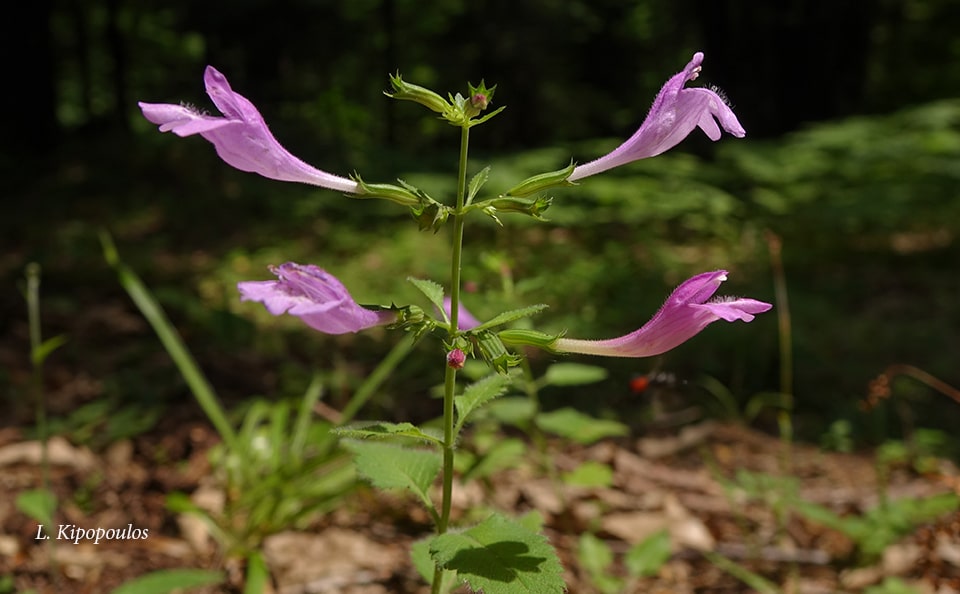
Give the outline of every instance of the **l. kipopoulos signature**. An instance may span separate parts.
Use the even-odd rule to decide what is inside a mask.
[[[131,540],[148,539],[150,529],[133,527],[132,523],[124,528],[82,528],[72,524],[61,524],[57,525],[56,540],[72,541],[75,545],[83,541],[91,541],[95,544],[99,544],[103,540]],[[43,524],[38,524],[35,540],[49,540],[51,536],[45,533]]]

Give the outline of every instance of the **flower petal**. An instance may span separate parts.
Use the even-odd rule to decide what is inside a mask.
[[[145,118],[160,126],[160,132],[172,131],[180,137],[199,134],[214,145],[219,156],[230,165],[242,171],[257,173],[271,179],[304,183],[350,193],[359,193],[358,182],[316,169],[288,152],[273,136],[256,107],[246,98],[233,91],[224,75],[211,66],[206,67],[204,78],[208,95],[225,117],[212,116],[183,105],[139,103]]]
[[[286,313],[300,317],[306,324],[319,331],[329,334],[339,334],[354,332],[375,326],[392,323],[396,318],[396,314],[390,311],[376,311],[362,307],[354,301],[347,290],[336,277],[313,265],[303,265],[289,262],[271,269],[280,279],[276,281],[247,281],[238,283],[242,301],[260,301],[273,316]]]
[[[690,134],[695,127],[700,127],[711,140],[719,140],[721,133],[714,118],[718,119],[724,130],[737,137],[743,137],[745,132],[731,109],[716,91],[704,88],[683,88],[686,83],[697,78],[703,58],[702,52],[697,52],[683,70],[672,77],[662,87],[644,121],[636,132],[626,141],[607,155],[575,168],[568,180],[574,181],[633,161],[658,155],[675,146]]]
[[[620,357],[645,357],[659,355],[676,347],[697,334],[710,324],[721,319],[728,321],[740,320],[750,322],[755,314],[768,311],[773,305],[751,299],[718,299],[708,302],[719,286],[727,277],[726,271],[720,270],[697,275],[687,280],[674,290],[657,313],[640,329],[621,337],[605,340],[588,340],[561,338],[556,341],[554,347],[556,351]]]

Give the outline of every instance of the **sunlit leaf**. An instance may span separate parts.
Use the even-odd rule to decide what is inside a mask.
[[[432,558],[445,568],[457,570],[459,579],[469,585],[472,590],[489,594],[559,594],[566,590],[562,575],[562,567],[556,553],[544,536],[529,530],[520,523],[495,514],[473,527],[462,532],[448,533],[434,538],[430,543],[430,551]]]
[[[589,444],[607,437],[627,435],[628,431],[627,426],[618,422],[593,418],[572,408],[567,407],[546,413],[542,413],[536,417],[535,422],[542,430],[570,439],[582,444]]]

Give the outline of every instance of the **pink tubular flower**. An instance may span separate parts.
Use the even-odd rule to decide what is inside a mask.
[[[748,322],[754,319],[754,314],[765,312],[772,308],[771,304],[747,298],[720,298],[710,299],[727,276],[727,271],[720,270],[699,274],[689,279],[676,288],[653,318],[639,329],[622,337],[606,340],[587,340],[560,338],[554,344],[555,351],[617,357],[647,357],[661,354],[674,348],[696,335],[708,325],[720,319],[730,322],[737,320]]]
[[[467,310],[461,301],[458,308],[458,330],[465,331],[479,326],[482,323],[468,310]],[[445,296],[443,301],[444,309],[449,317],[451,314],[451,299],[449,296]]]
[[[270,266],[271,271],[280,279],[275,281],[247,281],[238,283],[242,301],[260,301],[273,316],[288,313],[299,317],[310,327],[328,334],[341,334],[358,331],[375,326],[392,323],[396,318],[396,313],[389,311],[376,311],[364,308],[356,303],[339,280],[325,271],[313,265],[302,265],[289,262],[276,267]]]
[[[145,118],[160,127],[161,132],[171,131],[181,137],[198,134],[215,145],[218,155],[228,164],[242,171],[253,172],[272,179],[304,183],[349,193],[359,193],[358,182],[316,169],[289,153],[274,137],[256,107],[246,98],[232,90],[225,76],[211,66],[207,66],[204,76],[207,93],[224,117],[213,116],[187,105],[138,103]]]
[[[687,81],[692,81],[698,77],[704,56],[702,52],[696,52],[683,71],[669,79],[659,92],[646,118],[635,134],[613,151],[605,156],[575,168],[568,180],[573,181],[637,160],[655,156],[673,147],[683,140],[698,125],[712,141],[720,139],[721,132],[714,118],[719,121],[724,130],[736,137],[746,136],[744,130],[723,97],[713,90],[705,88],[683,88]]]

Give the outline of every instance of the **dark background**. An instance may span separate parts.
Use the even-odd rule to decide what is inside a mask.
[[[580,148],[596,138],[624,138],[635,130],[660,86],[700,49],[707,55],[698,85],[718,85],[728,96],[749,136],[712,145],[697,132],[671,156],[635,166],[640,178],[670,184],[682,177],[721,191],[734,206],[704,223],[690,213],[634,220],[618,214],[595,220],[590,198],[573,193],[567,215],[556,213],[561,235],[519,237],[579,253],[622,255],[609,241],[640,244],[650,271],[638,275],[635,262],[571,285],[558,321],[587,320],[599,335],[640,325],[668,289],[690,272],[643,239],[654,233],[692,245],[732,244],[770,228],[784,238],[797,345],[797,407],[811,416],[812,436],[841,415],[855,416],[869,380],[891,363],[911,362],[957,384],[960,323],[957,305],[957,105],[937,102],[960,96],[960,4],[947,0],[896,0],[747,2],[709,0],[420,2],[413,0],[163,2],[115,0],[25,2],[16,18],[3,18],[5,123],[0,162],[6,181],[3,233],[3,382],[13,410],[24,416],[25,316],[21,297],[14,290],[28,261],[44,265],[45,334],[68,333],[71,341],[52,361],[58,389],[85,375],[102,383],[99,389],[60,398],[60,413],[97,398],[156,400],[187,397],[156,346],[136,346],[118,355],[101,319],[131,309],[99,255],[95,231],[105,225],[117,234],[120,248],[152,284],[226,395],[237,396],[284,387],[284,367],[341,366],[340,358],[357,357],[356,376],[385,348],[381,336],[329,343],[302,334],[281,346],[262,344],[269,327],[253,332],[225,296],[204,294],[204,282],[226,284],[231,274],[213,274],[220,263],[246,278],[263,278],[260,261],[273,245],[311,235],[307,248],[345,258],[364,242],[345,234],[350,228],[385,235],[403,221],[402,212],[324,197],[324,207],[278,198],[306,191],[228,170],[203,141],[158,134],[140,115],[135,102],[190,102],[213,111],[202,87],[203,67],[212,63],[261,110],[275,134],[292,152],[328,171],[387,180],[410,171],[432,171],[452,145],[450,129],[422,110],[384,98],[389,72],[443,93],[465,91],[465,81],[498,84],[495,104],[510,107],[475,136],[474,155],[521,155],[534,148],[558,147],[552,168],[599,153]],[[670,365],[719,376],[744,402],[753,393],[779,389],[775,318],[756,326],[762,343],[734,363],[706,352],[726,345],[703,341]],[[740,292],[773,300],[767,253],[757,247],[739,251]],[[957,419],[959,405],[926,388],[912,388],[917,414],[932,425]],[[613,406],[628,406],[622,387],[631,373],[649,370],[646,362],[613,362]],[[525,255],[514,260],[517,275],[550,274],[552,264]],[[906,252],[886,248],[905,231],[925,248]],[[656,281],[639,308],[633,282]],[[387,415],[411,413],[387,398]],[[875,437],[902,423],[884,418]],[[525,243],[497,240],[497,248],[514,250]],[[237,259],[250,257],[258,267],[241,269]],[[152,345],[151,333],[140,327],[135,336]],[[909,109],[943,104],[916,117]],[[758,340],[739,328],[741,341]],[[586,294],[596,301],[587,316]]]

